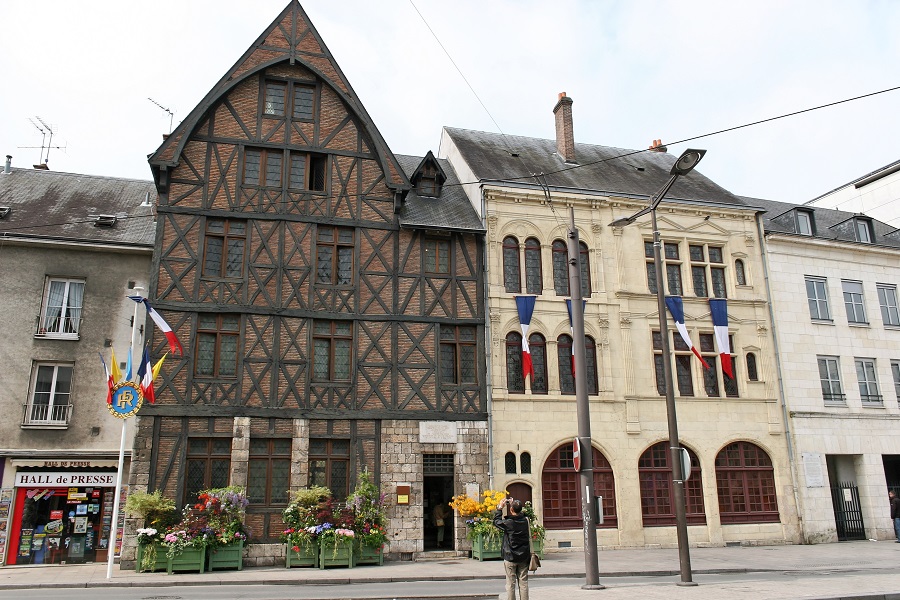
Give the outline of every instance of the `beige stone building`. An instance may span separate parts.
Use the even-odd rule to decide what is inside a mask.
[[[570,361],[572,337],[565,299],[569,296],[565,248],[569,206],[573,206],[581,247],[589,399],[594,456],[594,494],[602,496],[604,518],[597,535],[601,547],[675,546],[676,539],[667,446],[668,435],[658,339],[658,318],[649,217],[623,229],[608,226],[613,220],[639,211],[665,182],[676,157],[662,149],[648,153],[574,143],[571,99],[562,94],[556,108],[556,141],[445,128],[439,153],[449,159],[487,227],[486,245],[492,486],[531,501],[548,532],[547,549],[582,548],[581,498],[570,447],[577,431],[575,393]],[[693,468],[686,486],[689,539],[693,545],[792,543],[800,541],[793,482],[778,390],[757,210],[695,171],[677,181],[658,210],[669,294],[683,296],[686,325],[695,346],[712,367],[707,371],[682,343],[670,316],[669,331],[681,444],[690,451]],[[727,297],[734,379],[726,378],[714,344],[708,297]],[[525,379],[522,374],[522,334],[515,298],[520,295],[537,296],[527,337],[535,373]]]
[[[789,426],[794,448],[804,543],[812,543],[861,539],[892,539],[894,535],[887,497],[889,488],[900,493],[900,405],[900,321],[897,286],[900,281],[900,238],[896,228],[863,214],[753,199],[747,201],[765,208],[766,253],[784,396],[790,417]]]

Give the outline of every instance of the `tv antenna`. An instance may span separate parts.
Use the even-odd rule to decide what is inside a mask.
[[[41,152],[40,154],[39,163],[46,165],[49,161],[49,151],[54,148],[65,151],[66,146],[52,146],[52,138],[54,134],[53,128],[49,125],[39,116],[35,116],[34,119],[30,118],[28,120],[42,135],[42,141],[41,146],[20,146],[17,148],[28,149],[35,149],[40,148]],[[46,157],[43,151],[46,150]]]
[[[170,118],[170,129],[169,134],[172,130],[172,121],[174,114],[171,110],[163,106],[152,98],[148,97],[147,99],[157,106],[165,112],[169,114]]]

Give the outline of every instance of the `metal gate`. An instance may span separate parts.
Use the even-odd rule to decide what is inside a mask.
[[[844,482],[831,486],[831,489],[837,534],[839,541],[860,540],[866,539],[858,489],[854,483]]]

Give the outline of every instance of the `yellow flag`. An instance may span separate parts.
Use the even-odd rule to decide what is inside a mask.
[[[167,355],[167,353],[152,367],[152,375],[154,380],[156,380],[161,369],[161,367]]]
[[[122,379],[122,374],[118,363],[115,356],[114,350],[112,350],[112,355],[110,368],[110,372],[112,376],[114,385],[120,383]]]

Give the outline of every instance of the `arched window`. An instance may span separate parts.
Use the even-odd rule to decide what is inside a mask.
[[[567,442],[553,451],[544,465],[542,473],[542,493],[544,517],[544,526],[548,529],[574,529],[583,527],[581,512],[581,487],[579,483],[579,474],[574,469],[574,460],[572,442]],[[593,472],[593,495],[603,497],[603,523],[597,526],[603,528],[617,528],[617,518],[614,479],[612,468],[603,454],[597,448],[592,448]]]
[[[530,453],[526,452],[522,452],[520,456],[520,474],[531,474],[531,458]]]
[[[535,394],[548,394],[546,346],[545,338],[540,334],[535,333],[528,336],[529,346],[534,372],[534,376],[531,382],[531,391]]]
[[[512,452],[507,452],[505,455],[505,474],[516,474],[516,455]]]
[[[521,282],[519,258],[519,244],[516,238],[509,236],[503,239],[502,251],[503,255],[503,268],[505,291],[509,293],[517,293],[521,291]]]
[[[514,332],[510,332],[506,337],[506,364],[507,386],[508,391],[512,393],[525,393],[525,385],[522,366],[522,339],[521,334]]]
[[[675,525],[675,519],[672,476],[670,464],[670,450],[668,441],[662,441],[648,448],[640,457],[638,466],[640,483],[643,526],[668,526]],[[687,524],[705,524],[705,517],[700,464],[694,452],[688,449],[692,468],[690,478],[685,483],[685,496]]]
[[[558,366],[561,393],[565,395],[575,395],[575,385],[574,376],[572,338],[568,335],[564,334],[559,336],[557,340]]]
[[[552,260],[553,270],[554,288],[557,295],[569,296],[568,257],[568,252],[566,243],[561,240],[555,240],[552,245]]]
[[[746,353],[746,359],[748,378],[752,381],[758,381],[757,361],[754,353]]]
[[[541,246],[539,241],[534,238],[528,238],[525,242],[525,267],[526,289],[526,293],[539,295],[543,293],[541,258]]]
[[[569,335],[563,334],[557,339],[558,361],[561,394],[575,395],[575,380],[573,370],[573,340]],[[596,346],[592,337],[585,335],[586,380],[589,395],[598,395],[598,380],[597,369]]]
[[[749,442],[732,442],[718,453],[715,464],[720,515],[722,523],[750,523],[779,522],[773,466],[770,457],[763,449]]]
[[[735,262],[735,273],[736,281],[737,285],[747,285],[746,274],[743,260],[737,259]]]
[[[590,265],[589,256],[589,251],[587,245],[583,242],[579,242],[580,254],[580,266],[581,284],[582,298],[589,298],[591,294]]]

